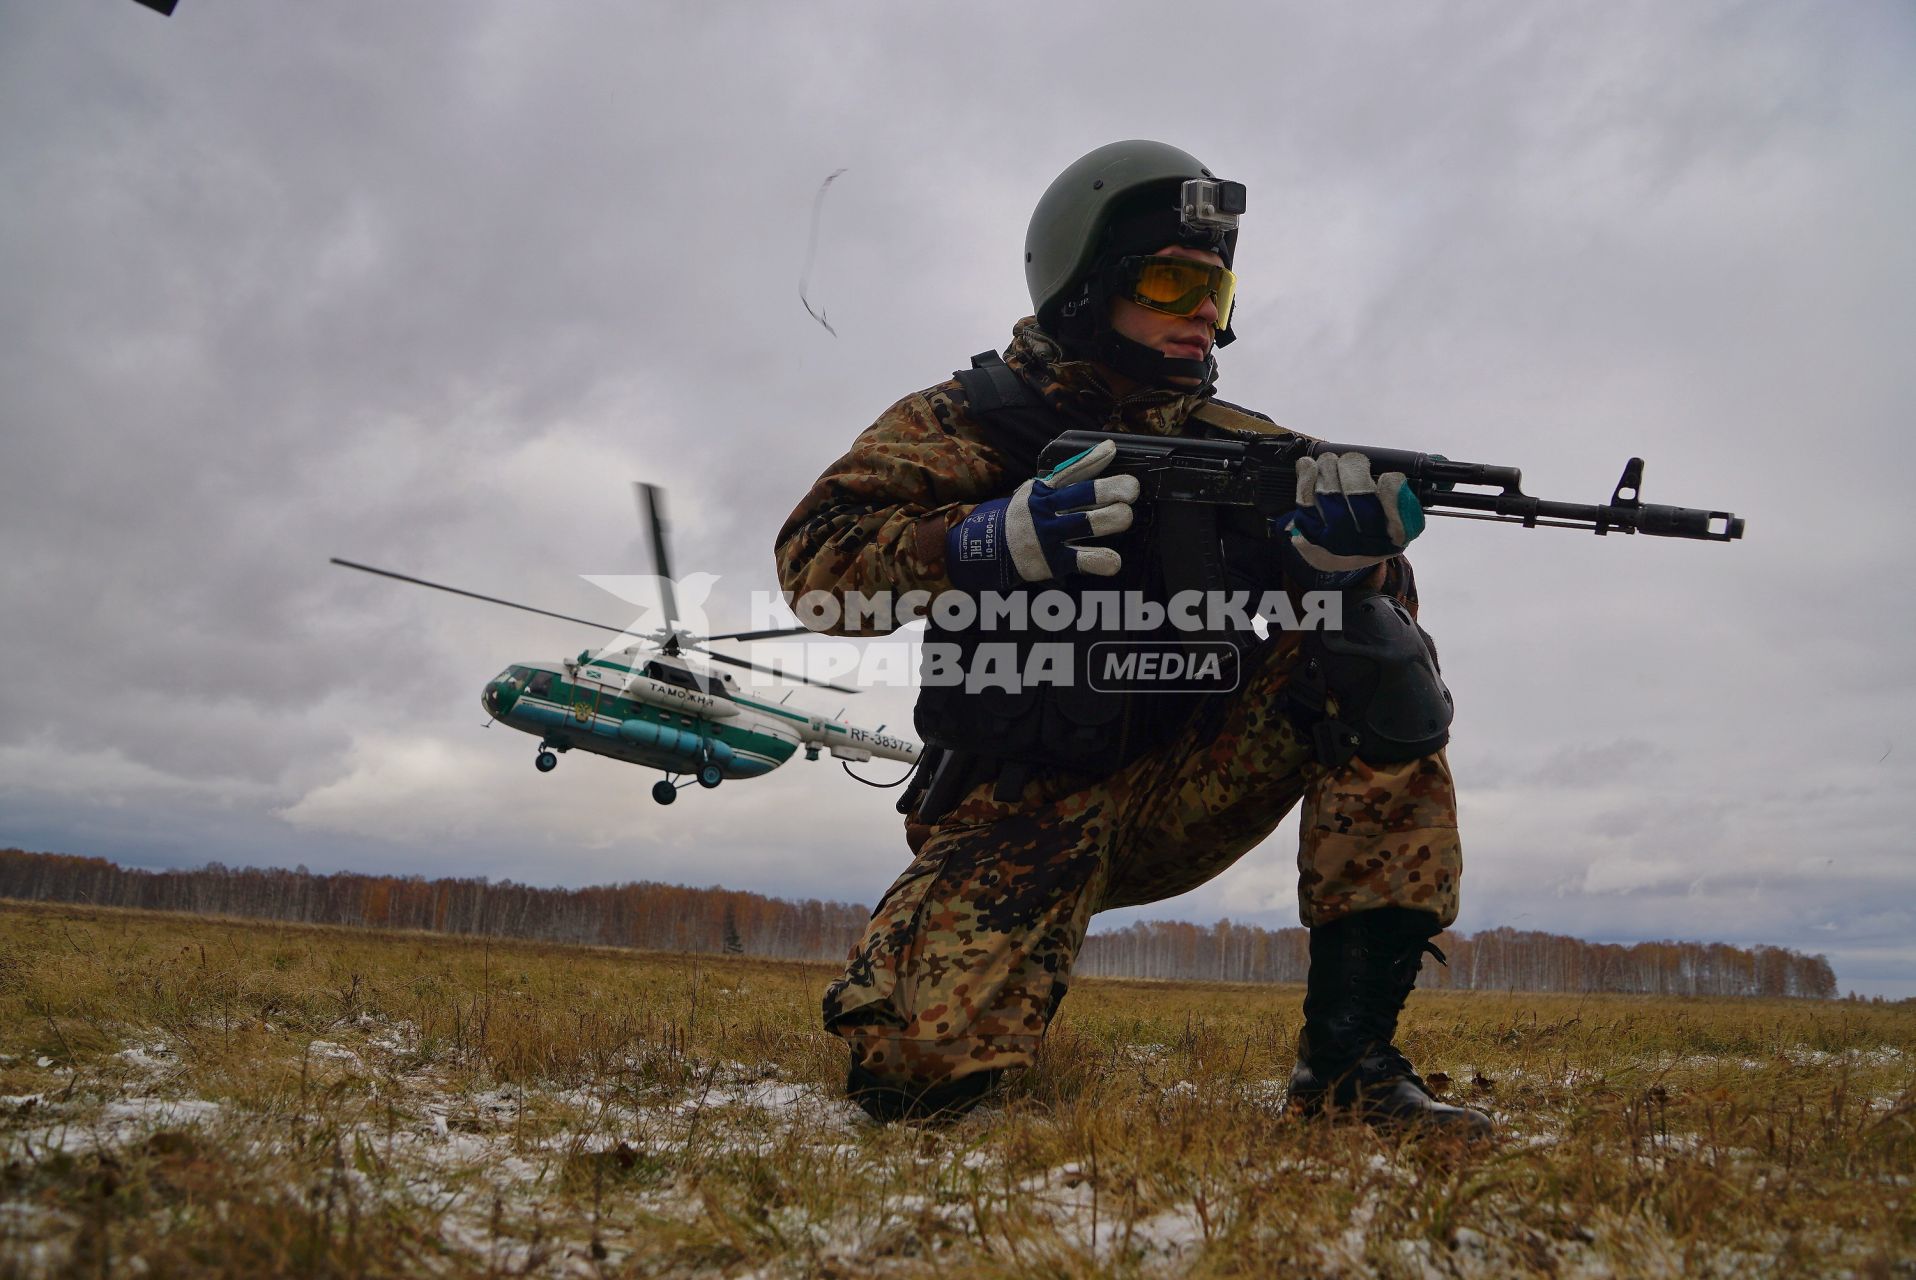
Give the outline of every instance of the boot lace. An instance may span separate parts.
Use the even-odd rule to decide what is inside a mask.
[[[1429,1096],[1429,1087],[1394,1043],[1397,1015],[1413,989],[1425,954],[1430,954],[1447,967],[1447,959],[1432,941],[1422,939],[1408,945],[1382,965],[1358,965],[1352,987],[1365,1008],[1364,1030],[1370,1040],[1360,1058],[1360,1073],[1373,1084],[1403,1078]]]

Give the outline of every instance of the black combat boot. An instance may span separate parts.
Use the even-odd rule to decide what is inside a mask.
[[[882,1123],[909,1121],[951,1122],[961,1118],[973,1109],[995,1089],[1003,1073],[999,1071],[986,1071],[929,1086],[916,1086],[877,1076],[855,1060],[849,1070],[846,1088],[847,1096],[876,1121]]]
[[[1493,1124],[1485,1113],[1438,1102],[1394,1043],[1398,1017],[1413,988],[1425,953],[1443,956],[1429,940],[1441,929],[1434,914],[1394,907],[1363,911],[1309,931],[1310,963],[1297,1062],[1289,1089],[1289,1106],[1304,1117],[1343,1111],[1377,1127],[1418,1127],[1471,1139],[1489,1136]]]

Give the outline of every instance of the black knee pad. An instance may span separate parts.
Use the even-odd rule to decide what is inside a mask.
[[[1431,754],[1446,745],[1454,712],[1452,696],[1441,679],[1432,644],[1401,602],[1385,593],[1354,593],[1346,598],[1341,631],[1314,630],[1304,633],[1302,669],[1289,690],[1293,719],[1312,741],[1321,762],[1336,768],[1354,755],[1372,764],[1398,763]],[[1326,713],[1328,700],[1336,702],[1335,717]]]

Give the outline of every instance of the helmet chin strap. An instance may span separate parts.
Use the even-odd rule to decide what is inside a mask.
[[[1147,345],[1126,337],[1107,325],[1101,325],[1093,337],[1091,354],[1094,359],[1141,382],[1191,394],[1207,394],[1214,386],[1218,373],[1217,362],[1209,353],[1201,360],[1169,356]],[[1173,379],[1196,380],[1196,387]]]

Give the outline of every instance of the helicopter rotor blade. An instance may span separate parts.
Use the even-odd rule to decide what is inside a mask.
[[[472,599],[621,635],[632,634],[628,628],[547,610],[336,557],[330,557],[329,562],[335,565]],[[715,661],[785,679],[854,694],[862,690],[763,665],[704,648],[697,643],[684,646]],[[784,635],[806,630],[796,629],[740,634],[731,638]]]
[[[672,573],[668,558],[664,494],[656,485],[635,481],[634,486],[641,518],[649,539],[653,573],[657,577],[667,631],[676,631],[678,618]]]
[[[726,640],[747,641],[797,635],[805,635],[814,634],[810,628],[799,626],[792,627],[718,634],[701,637],[702,641]]]
[[[826,681],[810,678],[801,674],[761,665],[695,645],[685,646],[695,650],[707,658],[730,665],[755,671],[782,679],[799,681],[813,686],[826,688],[845,693],[857,693],[861,690]]]
[[[329,562],[335,565],[434,589],[477,600],[619,634],[628,634],[630,629],[541,609],[535,607],[450,586],[332,556]]]

